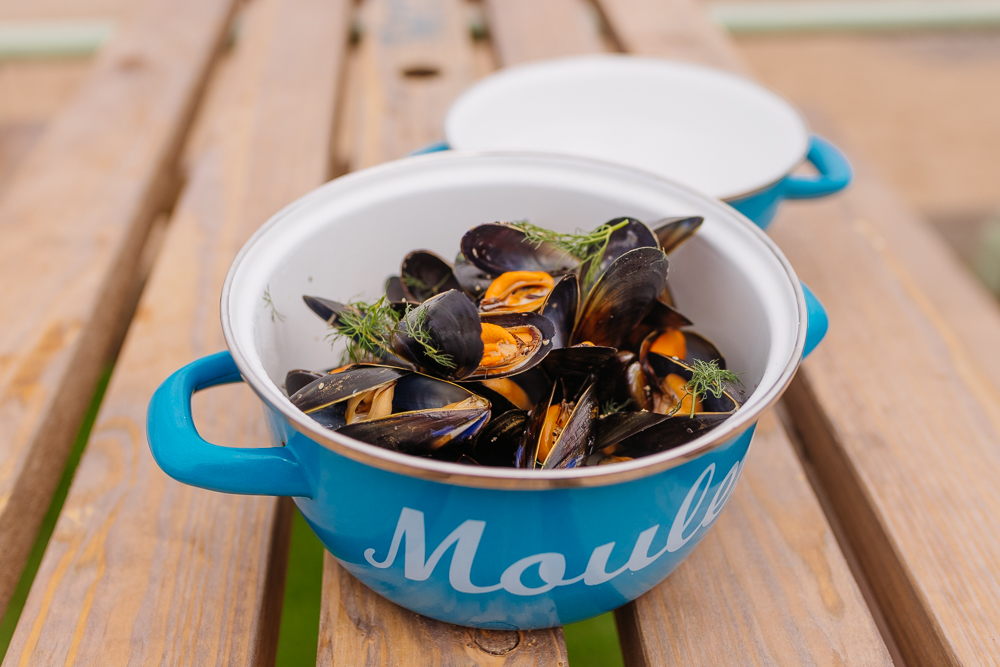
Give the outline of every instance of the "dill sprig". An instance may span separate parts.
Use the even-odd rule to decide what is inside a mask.
[[[264,289],[263,299],[267,307],[270,307],[270,317],[272,322],[277,322],[275,321],[284,322],[286,317],[277,310],[269,291],[269,285]]]
[[[335,329],[327,338],[335,341],[345,339],[345,357],[353,363],[368,361],[383,354],[393,354],[390,343],[392,335],[398,325],[401,316],[383,294],[381,298],[372,304],[361,300],[353,300],[348,303],[349,308],[337,315]]]
[[[600,413],[601,417],[605,417],[609,415],[615,414],[621,411],[630,405],[634,400],[630,398],[621,402],[617,402],[611,399],[604,403],[601,407]]]
[[[341,362],[357,363],[374,360],[384,354],[395,355],[390,343],[403,318],[413,312],[414,316],[407,321],[407,332],[424,350],[428,358],[447,368],[456,368],[453,356],[442,352],[434,346],[427,324],[427,312],[425,308],[408,306],[405,313],[400,313],[384,295],[374,303],[354,299],[348,303],[349,308],[337,315],[334,331],[326,337],[335,341],[345,339],[345,350]]]
[[[429,296],[436,295],[449,279],[451,275],[446,273],[437,284],[429,285],[420,278],[407,273],[403,272],[400,277],[402,283],[409,288],[418,290],[425,293],[429,292]]]
[[[423,348],[428,358],[443,367],[453,369],[457,367],[453,356],[442,352],[433,345],[430,333],[427,327],[427,308],[418,307],[411,318],[407,318],[407,327],[409,335]]]
[[[716,360],[709,361],[695,360],[692,365],[692,377],[684,387],[685,396],[681,397],[671,414],[675,413],[688,395],[692,396],[690,417],[695,416],[695,401],[699,398],[705,398],[709,392],[716,398],[720,398],[726,390],[726,384],[737,384],[743,386],[737,374],[719,367]]]
[[[590,262],[587,273],[582,280],[583,284],[592,284],[598,276],[601,261],[613,232],[627,225],[630,220],[626,219],[615,225],[604,224],[589,232],[583,232],[579,229],[574,233],[560,233],[537,226],[525,221],[508,223],[525,234],[525,240],[538,248],[544,243],[548,243],[562,250],[579,261],[581,265]]]

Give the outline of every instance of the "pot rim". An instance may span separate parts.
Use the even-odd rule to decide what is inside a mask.
[[[614,163],[573,156],[527,152],[449,151],[408,157],[350,173],[334,179],[294,201],[267,220],[246,242],[230,266],[221,295],[220,312],[225,341],[245,381],[266,404],[281,413],[294,430],[328,449],[359,462],[392,472],[437,482],[469,487],[512,490],[535,490],[605,486],[640,479],[682,465],[716,449],[754,425],[764,411],[779,399],[792,379],[802,358],[808,322],[806,301],[800,282],[790,263],[774,242],[754,223],[723,202],[659,175]],[[327,197],[329,192],[357,182],[380,178],[384,173],[443,160],[473,160],[486,158],[542,159],[585,164],[653,179],[696,198],[705,205],[703,212],[711,210],[734,219],[756,237],[781,265],[794,291],[799,319],[791,354],[777,378],[750,409],[741,409],[720,425],[685,445],[656,454],[612,465],[553,470],[527,470],[484,466],[480,468],[405,454],[378,447],[326,429],[294,407],[271,379],[257,374],[236,342],[230,310],[230,297],[236,273],[253,246],[270,230],[312,203]]]

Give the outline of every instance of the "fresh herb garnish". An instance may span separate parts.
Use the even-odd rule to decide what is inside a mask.
[[[612,414],[615,414],[621,411],[632,403],[633,399],[629,398],[621,402],[617,402],[612,399],[609,400],[601,406],[600,414],[602,418]]]
[[[403,272],[400,277],[401,281],[406,287],[420,291],[426,297],[432,296],[438,294],[440,290],[451,277],[447,272],[438,283],[434,285],[429,285],[416,276]]]
[[[334,331],[326,337],[335,342],[344,338],[346,345],[342,362],[359,363],[376,359],[384,354],[395,354],[390,344],[404,316],[384,295],[378,301],[371,303],[359,300],[350,301],[346,310],[338,314]],[[447,368],[456,368],[454,358],[434,347],[427,325],[427,309],[418,307],[407,326],[407,333],[422,347],[429,358]],[[404,314],[413,312],[411,305]]]
[[[453,369],[457,367],[453,355],[443,353],[433,345],[427,325],[427,312],[426,308],[418,307],[414,313],[412,318],[407,320],[409,334],[424,350],[427,356],[436,363],[446,368]]]
[[[353,300],[348,303],[349,308],[337,314],[335,329],[327,338],[335,341],[345,339],[345,348],[344,357],[354,363],[369,361],[383,354],[392,354],[391,338],[402,316],[383,295],[378,301],[371,303],[359,300]]]
[[[709,392],[716,398],[720,398],[725,391],[726,384],[737,384],[743,386],[737,374],[719,367],[716,360],[709,361],[695,360],[692,365],[692,378],[684,387],[686,393],[678,402],[670,414],[676,413],[687,396],[692,396],[690,417],[695,415],[695,401],[699,398],[704,398]]]
[[[604,224],[590,232],[560,233],[537,226],[525,221],[508,223],[525,234],[525,240],[537,247],[544,243],[548,243],[562,250],[578,260],[581,265],[590,262],[587,273],[581,282],[586,285],[592,284],[599,275],[601,261],[613,232],[624,227],[629,223],[627,219],[615,225]]]
[[[277,321],[284,322],[286,317],[278,311],[269,292],[269,285],[264,289],[263,299],[267,307],[270,307],[270,316],[272,323]]]

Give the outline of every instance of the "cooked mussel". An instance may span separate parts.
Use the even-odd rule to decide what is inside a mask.
[[[700,216],[687,216],[662,219],[653,225],[654,231],[660,246],[663,251],[668,254],[672,252],[693,235],[704,222],[704,218]]]
[[[484,351],[478,368],[465,379],[476,380],[502,378],[524,372],[540,363],[552,349],[551,339],[555,331],[552,323],[545,317],[536,313],[508,313],[510,314],[481,315],[481,340],[484,346]]]
[[[640,354],[644,355],[650,352],[682,360],[688,365],[692,364],[697,360],[708,362],[714,361],[719,369],[726,369],[726,361],[715,345],[705,337],[693,331],[684,331],[674,328],[668,328],[664,330],[651,333],[643,342],[643,346]]]
[[[536,407],[516,453],[516,467],[551,469],[581,466],[592,451],[594,442],[594,421],[599,413],[593,383],[584,389],[575,401],[567,399],[560,386],[555,386],[547,399]]]
[[[524,232],[508,224],[500,223],[487,223],[472,228],[463,237],[461,243],[461,251],[466,260],[481,270],[494,277],[509,271],[520,271],[543,272],[555,275],[567,273],[573,270],[576,264],[575,260],[564,251],[546,242],[535,243],[527,238]]]
[[[289,396],[293,395],[303,388],[316,380],[322,378],[324,374],[312,371],[300,369],[293,369],[287,373],[284,385],[285,389]]]
[[[610,220],[603,225],[615,229],[610,235],[606,246],[600,257],[584,262],[580,267],[579,273],[582,281],[582,292],[585,296],[592,286],[586,279],[591,274],[595,277],[595,281],[620,257],[627,252],[639,248],[645,247],[658,248],[659,244],[656,236],[652,230],[640,221],[634,218],[621,217]],[[599,262],[597,269],[592,271],[592,264],[595,260]]]
[[[730,414],[736,411],[743,401],[743,394],[738,385],[724,382],[721,387],[714,391],[709,391],[701,395],[694,395],[686,388],[693,376],[693,366],[681,360],[652,352],[648,352],[643,358],[643,364],[650,378],[654,394],[654,411],[667,414],[682,414],[713,413]]]
[[[553,277],[548,272],[532,271],[509,271],[502,274],[492,281],[479,304],[479,310],[484,313],[509,313],[538,311],[545,303],[555,284]]]
[[[556,349],[568,346],[576,320],[579,303],[579,280],[575,274],[569,274],[560,278],[551,291],[539,312],[553,323],[554,333],[552,337],[552,346]]]
[[[570,342],[575,344],[587,341],[599,346],[620,347],[621,343],[646,316],[666,284],[668,261],[663,252],[657,248],[643,247],[626,252],[613,262],[596,283],[584,302]]]
[[[522,410],[510,410],[493,419],[481,430],[472,446],[470,456],[482,465],[491,466],[514,467],[516,452],[529,421],[529,412]]]
[[[438,294],[451,290],[462,290],[450,264],[439,256],[429,250],[418,250],[410,253],[404,258],[401,268],[400,280],[407,300],[420,303]]]
[[[393,350],[401,357],[436,376],[451,380],[463,379],[475,372],[483,358],[484,348],[480,330],[480,316],[475,306],[465,294],[457,290],[450,290],[430,298],[419,306],[410,310],[400,321],[392,340]]]
[[[393,367],[359,364],[320,378],[293,395],[290,399],[294,405],[325,426],[350,437],[385,448],[408,453],[424,454],[432,452],[446,445],[465,441],[475,436],[490,417],[490,405],[487,400],[457,385],[424,375]]]

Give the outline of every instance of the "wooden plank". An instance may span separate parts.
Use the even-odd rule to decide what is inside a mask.
[[[890,657],[783,427],[768,413],[760,421],[753,450],[742,479],[719,523],[691,558],[659,587],[616,613],[627,665],[796,664],[890,665]],[[650,55],[684,54],[697,61],[704,52],[686,45],[700,45],[696,31],[701,15],[695,8],[665,27],[642,21],[658,11],[643,0],[613,1],[602,6],[608,21],[628,19],[627,25],[643,27],[634,36],[612,21],[617,41],[638,48],[676,30],[680,42]],[[537,22],[527,21],[511,25],[524,33],[518,40],[528,42],[543,38]],[[735,53],[721,53],[716,62],[736,61]],[[629,11],[651,12],[635,17]],[[490,29],[499,40],[499,26]]]
[[[616,613],[626,665],[892,665],[889,655],[783,428],[770,411],[760,420],[750,458],[725,512],[697,550],[661,585]]]
[[[596,21],[586,13],[589,7],[579,0],[486,0],[490,34],[500,61],[505,67],[534,60],[586,53],[599,53],[604,50]]]
[[[245,240],[270,214],[327,178],[337,88],[349,29],[350,0],[257,0],[248,7],[244,36],[221,74],[209,105],[211,123],[167,233],[164,245],[117,365],[93,433],[14,636],[5,665],[272,664],[284,577],[289,501],[218,494],[188,487],[167,478],[152,460],[144,435],[147,401],[166,375],[193,359],[224,347],[218,316],[218,297],[228,266]],[[245,447],[267,442],[259,400],[241,384],[197,395],[198,424],[208,439]]]
[[[141,251],[150,223],[174,193],[172,167],[210,64],[228,25],[232,0],[148,0],[131,26],[101,55],[87,84],[19,166],[0,196],[0,282],[8,287],[0,292],[0,457],[0,609],[5,608],[27,557],[100,372],[118,346],[137,296]]]
[[[344,569],[327,552],[323,585],[323,604],[321,617],[319,665],[371,666],[380,665],[392,666],[413,664],[430,665],[533,666],[566,667],[567,661],[561,628],[521,632],[479,630],[445,623],[415,614],[386,600],[366,587]]]
[[[616,41],[624,51],[639,55],[685,60],[747,74],[748,68],[733,44],[711,19],[702,7],[694,2],[651,0],[597,0]]]
[[[352,165],[357,168],[400,157],[412,149],[440,139],[444,113],[454,97],[474,79],[473,52],[467,21],[467,7],[459,0],[370,0],[362,7],[364,31],[353,68],[351,127],[345,128],[341,136],[354,138]],[[561,629],[527,632],[486,632],[455,626],[413,614],[365,588],[327,553],[324,560],[323,593],[317,665],[331,666],[423,664],[464,665],[565,665],[567,661]],[[438,71],[438,75],[415,77],[404,74],[412,66]]]
[[[468,7],[460,0],[370,0],[361,7],[361,24],[364,30],[358,53],[358,97],[356,101],[356,136],[350,168],[359,169],[404,156],[417,149],[442,139],[442,122],[448,107],[454,99],[474,78]]]
[[[833,325],[827,338],[787,394],[787,402],[806,449],[865,573],[902,655],[909,665],[972,665],[1000,663],[1000,497],[995,480],[1000,476],[1000,315],[995,302],[972,280],[938,239],[865,167],[861,147],[846,145],[856,168],[856,181],[844,195],[821,203],[785,206],[772,232],[807,282],[826,305]],[[676,0],[663,5],[656,21],[671,23],[674,11],[689,12],[692,3]],[[811,120],[825,135],[837,137],[836,129],[821,123],[824,116],[815,113]]]

